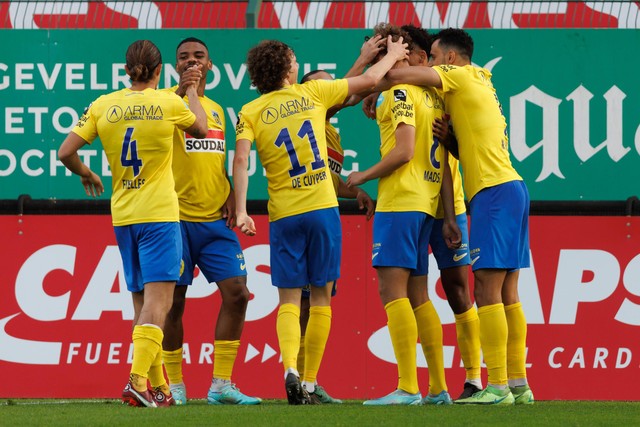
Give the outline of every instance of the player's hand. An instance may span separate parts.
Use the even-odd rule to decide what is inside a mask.
[[[365,116],[373,120],[376,120],[376,106],[377,100],[380,94],[379,92],[374,92],[369,95],[363,99],[362,104],[362,109]]]
[[[352,172],[348,177],[346,183],[349,188],[363,184],[367,181],[364,173],[362,172]]]
[[[366,40],[363,44],[360,51],[360,58],[364,63],[369,64],[374,60],[379,53],[386,46],[386,40],[380,35],[378,34]]]
[[[367,193],[363,189],[358,189],[357,197],[356,198],[358,205],[361,210],[365,209],[366,218],[368,222],[373,216],[375,209],[375,203]]]
[[[408,43],[404,42],[402,37],[399,37],[397,41],[395,42],[392,41],[392,37],[390,34],[387,38],[387,54],[392,56],[397,60],[395,61],[400,61],[408,58],[409,53],[408,48]]]
[[[462,237],[461,232],[455,220],[451,221],[447,221],[445,220],[443,224],[443,237],[448,248],[452,250],[457,249],[461,246],[461,239]]]
[[[236,215],[236,224],[242,233],[249,236],[255,236],[256,232],[255,224],[252,218],[245,213],[241,213],[237,212]]]
[[[101,195],[104,191],[104,187],[102,182],[99,176],[92,171],[89,171],[89,176],[81,176],[81,182],[85,190],[86,196],[96,197]]]
[[[222,208],[222,214],[224,219],[226,219],[226,225],[229,229],[233,229],[236,225],[235,202],[235,197],[233,189],[231,189],[230,193]]]
[[[357,104],[363,100],[362,96],[361,96],[357,94],[352,94],[342,106],[343,107],[349,107],[357,105]],[[328,118],[329,116],[329,112],[332,110],[329,110],[327,114]],[[336,113],[332,114],[330,115],[332,116]]]
[[[184,70],[180,76],[179,86],[176,92],[181,97],[185,95],[188,88],[191,87],[197,88],[202,77],[202,64],[194,64]]]
[[[433,123],[432,127],[433,129],[433,133],[434,137],[437,137],[441,141],[446,141],[449,135],[449,126],[448,122],[442,118],[436,118]]]

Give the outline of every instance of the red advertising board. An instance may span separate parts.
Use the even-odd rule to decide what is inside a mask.
[[[258,28],[311,28],[315,29],[344,28],[371,28],[378,22],[389,22],[399,25],[410,23],[431,29],[452,27],[471,28],[637,28],[640,24],[638,20],[639,2],[582,2],[578,1],[562,2],[527,1],[513,2],[496,1],[448,2],[363,1],[295,2],[270,2],[264,1],[258,15]],[[107,2],[87,1],[63,2],[41,1],[0,2],[0,28],[32,29],[37,28],[146,28],[246,28],[247,2],[227,1],[209,1]]]
[[[2,398],[39,397],[71,398],[118,397],[129,373],[132,308],[131,298],[124,284],[120,257],[108,216],[0,216],[0,228],[3,240],[0,250],[0,370],[4,376],[0,392]],[[520,291],[529,325],[528,344],[529,379],[537,399],[626,400],[636,398],[625,389],[610,384],[629,384],[639,378],[640,352],[640,217],[531,217],[532,268],[521,272]],[[386,316],[378,297],[375,271],[370,267],[371,225],[361,216],[343,216],[343,262],[338,294],[333,301],[333,327],[318,379],[335,397],[367,399],[387,393],[396,386],[397,373],[386,325]],[[270,283],[267,217],[257,216],[258,235],[242,238],[252,296],[233,377],[244,392],[266,398],[284,398],[283,373],[275,328],[277,293]],[[216,286],[198,276],[188,295],[185,323],[186,362],[184,370],[190,398],[205,398],[212,372],[213,332],[220,302]],[[443,323],[447,380],[453,396],[460,392],[465,377],[456,346],[454,318],[443,297],[437,267],[431,258],[430,292]],[[428,369],[418,345],[420,385],[424,394],[428,384]]]

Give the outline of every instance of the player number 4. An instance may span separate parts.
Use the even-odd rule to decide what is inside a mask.
[[[138,157],[137,142],[136,140],[131,140],[132,135],[134,128],[130,127],[131,128],[127,128],[123,142],[121,156],[121,163],[123,167],[132,167],[134,177],[138,176],[143,163],[141,159]]]

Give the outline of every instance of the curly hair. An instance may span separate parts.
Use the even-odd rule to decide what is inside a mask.
[[[252,83],[262,95],[281,88],[284,80],[287,76],[290,70],[292,63],[292,55],[293,51],[289,46],[282,42],[275,40],[265,40],[249,50],[247,57],[247,65],[250,78]]]
[[[417,27],[410,24],[402,25],[401,29],[408,33],[414,43],[414,47],[417,47],[423,50],[428,54],[429,54],[432,42],[432,38],[424,28]]]
[[[408,49],[411,50],[414,48],[414,43],[409,33],[408,33],[398,26],[387,23],[378,23],[374,28],[374,35],[379,35],[385,40],[390,36],[392,36],[392,41],[397,41],[401,37],[403,38],[403,42],[408,44]],[[386,45],[378,54],[378,55],[374,61],[375,62],[384,56],[387,52]]]
[[[162,63],[162,59],[160,51],[154,43],[148,40],[137,40],[128,47],[126,54],[126,62],[127,72],[132,82],[140,82],[145,83],[150,81],[153,77],[154,70]]]
[[[433,41],[438,40],[440,45],[443,49],[447,48],[452,49],[471,60],[472,58],[474,47],[474,42],[470,35],[465,31],[461,29],[448,28],[442,30],[434,36]]]

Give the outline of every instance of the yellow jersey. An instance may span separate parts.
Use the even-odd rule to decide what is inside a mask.
[[[511,164],[509,155],[506,123],[501,106],[491,81],[491,73],[486,69],[469,65],[460,67],[451,65],[442,65],[432,67],[441,77],[446,111],[450,116],[459,145],[460,161],[464,177],[464,189],[469,201],[482,189],[515,180],[522,180]]]
[[[269,200],[268,205],[270,221],[275,221],[282,218],[338,205],[328,165],[325,125],[327,109],[344,101],[348,93],[348,84],[345,78],[333,81],[323,80],[314,80],[301,84],[294,84],[263,95],[242,107],[236,128],[236,140],[246,139],[255,143],[258,154],[267,176]]]
[[[334,188],[337,195],[343,167],[344,155],[344,151],[341,145],[341,140],[338,131],[328,121],[325,123],[326,129],[326,136],[327,146],[328,162]]]
[[[174,136],[174,147],[173,170],[179,202],[181,220],[196,222],[214,221],[222,218],[222,208],[229,195],[231,187],[226,172],[225,116],[222,107],[207,96],[198,97],[207,116],[208,130],[207,138],[197,139],[176,128]],[[169,89],[175,93],[178,86]]]
[[[111,206],[113,225],[118,226],[152,222],[175,222],[179,221],[178,201],[171,167],[173,154],[173,137],[175,128],[186,129],[194,123],[196,118],[181,98],[174,94],[150,89],[139,91],[124,89],[100,97],[90,105],[72,131],[89,143],[99,136],[112,172],[112,189]]]
[[[396,145],[395,131],[400,123],[415,127],[415,146],[413,158],[408,162],[388,175],[379,179],[376,212],[401,212],[412,211],[423,212],[435,217],[442,180],[443,147],[433,140],[432,124],[435,118],[444,115],[444,108],[442,100],[433,89],[427,89],[411,85],[402,84],[382,93],[378,99],[376,115],[381,137],[380,157],[384,158]]]

